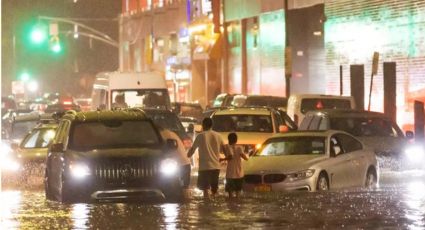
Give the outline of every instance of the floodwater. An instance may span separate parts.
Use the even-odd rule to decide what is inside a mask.
[[[219,229],[338,229],[342,228],[381,229],[425,229],[425,171],[410,171],[408,172],[389,172],[381,174],[381,182],[379,188],[371,190],[361,189],[353,189],[327,192],[255,193],[246,194],[238,199],[231,200],[227,199],[221,187],[221,194],[212,200],[204,200],[198,190],[193,190],[191,199],[184,203],[154,203],[150,204],[130,203],[62,204],[45,200],[44,193],[42,186],[35,186],[31,188],[9,189],[1,191],[0,204],[0,229]]]

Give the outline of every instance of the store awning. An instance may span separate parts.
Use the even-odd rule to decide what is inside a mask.
[[[221,47],[223,36],[220,35],[216,40],[211,42],[208,44],[200,44],[196,45],[196,47],[193,53],[193,60],[202,60],[219,59],[221,56]]]

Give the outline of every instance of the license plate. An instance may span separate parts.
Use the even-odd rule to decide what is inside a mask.
[[[254,187],[254,191],[257,192],[271,192],[271,185],[263,184],[259,185],[258,185]]]

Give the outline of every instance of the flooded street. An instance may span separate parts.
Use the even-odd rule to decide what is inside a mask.
[[[271,229],[290,228],[294,229],[317,228],[359,228],[374,229],[378,228],[393,229],[425,229],[425,173],[421,171],[410,171],[408,172],[394,172],[382,173],[380,187],[373,190],[355,189],[318,193],[301,192],[287,193],[264,193],[246,194],[238,200],[228,200],[222,190],[219,196],[211,201],[204,200],[197,191],[193,191],[193,198],[182,204],[105,203],[101,204],[62,204],[45,200],[44,191],[40,185],[36,188],[8,189],[2,191],[1,196],[0,216],[1,220],[0,229],[155,229],[183,229],[194,228],[211,229],[222,228],[245,229]]]

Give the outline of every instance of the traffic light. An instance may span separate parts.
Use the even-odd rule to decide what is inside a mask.
[[[19,80],[23,82],[27,82],[31,79],[31,75],[27,72],[26,71],[22,72],[19,76]]]
[[[47,40],[48,35],[48,31],[46,26],[42,24],[38,24],[34,26],[33,26],[30,32],[30,41],[34,44],[39,45],[43,43]]]
[[[60,53],[62,51],[62,47],[58,36],[55,36],[50,39],[50,50],[54,52],[55,53]]]

